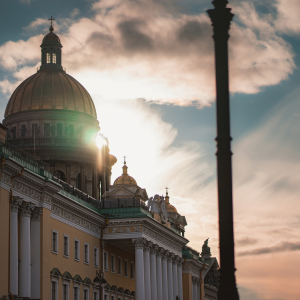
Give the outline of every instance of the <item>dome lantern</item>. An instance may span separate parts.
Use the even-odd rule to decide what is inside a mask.
[[[54,31],[53,22],[54,19],[51,15],[50,22],[49,33],[45,36],[40,47],[41,47],[41,69],[50,69],[48,68],[62,69],[61,61],[62,62],[61,56],[62,52],[61,50],[63,46],[62,45],[58,36],[54,33],[52,32]]]

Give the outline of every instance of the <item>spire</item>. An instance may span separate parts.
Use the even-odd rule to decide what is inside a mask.
[[[126,156],[124,156],[124,162],[123,171],[123,175],[127,175],[127,170],[128,168],[126,164]]]
[[[169,203],[169,198],[170,198],[168,194],[168,189],[170,188],[166,187],[165,190],[166,188],[166,193],[165,200],[168,205]]]
[[[54,31],[53,22],[53,21],[56,19],[51,16],[48,20],[50,21],[50,24],[49,31],[52,32]]]

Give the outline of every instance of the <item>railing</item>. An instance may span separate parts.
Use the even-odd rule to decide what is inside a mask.
[[[134,198],[130,198],[106,199],[101,199],[100,207],[101,209],[120,208],[140,207],[147,211],[149,211],[149,209],[147,205],[145,204],[143,200],[136,198],[132,197]]]

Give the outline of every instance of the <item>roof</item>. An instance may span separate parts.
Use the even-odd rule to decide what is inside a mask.
[[[51,42],[51,43],[53,42],[61,44],[59,43],[61,43],[59,38],[55,33],[51,32],[49,32],[43,39],[42,46],[43,44],[43,43],[47,43]]]
[[[113,185],[137,185],[137,184],[136,180],[132,177],[128,175],[127,171],[128,167],[127,166],[125,161],[123,168],[122,166],[123,172],[124,173],[115,180]]]
[[[12,114],[25,111],[34,111],[42,109],[63,110],[70,110],[85,113],[97,118],[96,110],[92,98],[84,87],[75,79],[62,70],[54,69],[42,69],[25,80],[18,86],[12,95],[7,105],[5,113],[5,118]]]

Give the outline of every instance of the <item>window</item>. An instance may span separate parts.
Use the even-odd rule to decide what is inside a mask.
[[[57,300],[57,283],[54,281],[52,281],[51,294],[51,300]]]
[[[128,277],[128,262],[126,259],[124,262],[124,276],[127,277]]]
[[[118,275],[121,275],[122,273],[122,261],[121,257],[118,257]]]
[[[69,298],[68,292],[69,286],[67,284],[63,284],[63,300],[68,300]]]
[[[116,298],[113,296],[111,296],[111,300],[114,300]]]
[[[113,272],[114,274],[115,270],[115,255],[113,254],[111,254],[111,272]]]
[[[58,170],[54,172],[54,176],[55,176],[59,179],[63,181],[66,181],[66,178],[64,172],[63,172],[59,170]]]
[[[80,190],[81,190],[81,173],[79,173],[76,178],[76,188]]]
[[[84,262],[88,264],[89,262],[89,246],[88,244],[84,244]]]
[[[62,123],[57,123],[57,136],[60,137],[62,136]]]
[[[16,139],[16,127],[13,127],[11,131],[12,133],[12,138],[15,139]]]
[[[50,136],[50,123],[44,123],[44,136],[46,137]]]
[[[65,235],[64,236],[64,256],[69,257],[69,237]]]
[[[98,267],[98,248],[94,248],[94,266],[97,267]]]
[[[52,56],[52,63],[56,64],[56,53],[53,53]]]
[[[21,125],[21,137],[25,138],[23,137],[25,137],[27,132],[26,125]]]
[[[93,300],[98,300],[98,293],[96,292],[94,292]]]
[[[104,300],[107,300],[107,295],[104,295]]]
[[[52,252],[56,253],[57,255],[58,251],[58,233],[56,231],[52,231]]]
[[[51,62],[51,58],[50,53],[46,53],[46,62],[47,64]]]
[[[130,265],[131,267],[130,269],[131,279],[134,279],[134,264],[132,261]]]
[[[84,289],[83,293],[84,291],[83,295],[84,293],[83,297],[84,295],[83,300],[88,300],[89,298],[88,294],[88,290],[86,289]]]
[[[107,270],[108,270],[108,253],[106,252],[104,252],[104,269]]]
[[[37,136],[39,133],[39,126],[36,124],[32,124],[32,137]]]
[[[74,287],[74,294],[73,292],[74,298],[72,299],[76,300],[79,300],[79,288],[78,287]]]
[[[77,240],[75,240],[74,255],[74,259],[79,261],[79,253],[80,249],[79,246],[80,248],[79,241]]]

